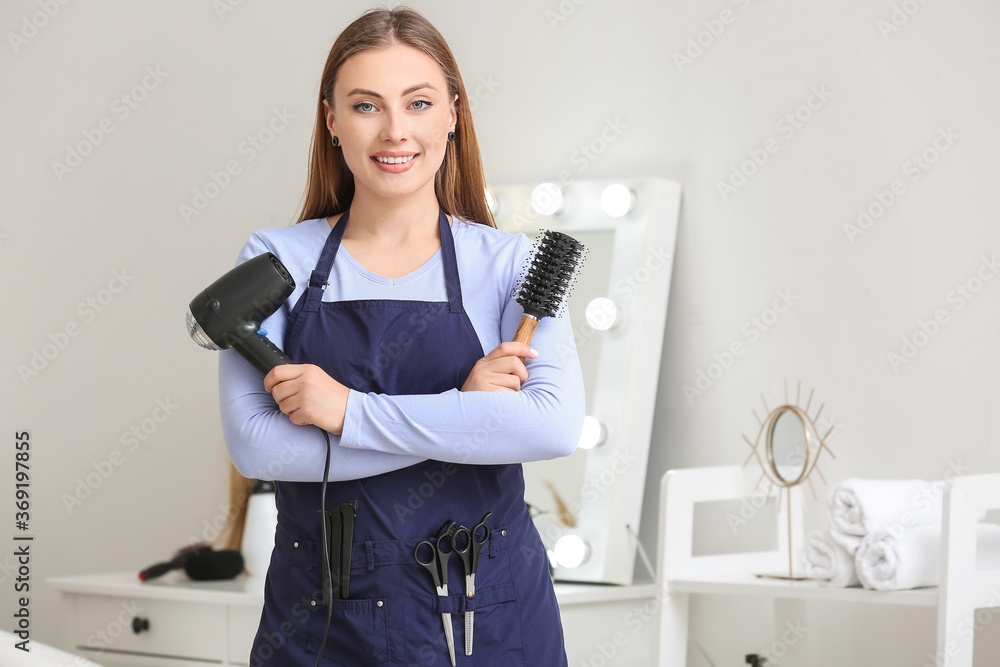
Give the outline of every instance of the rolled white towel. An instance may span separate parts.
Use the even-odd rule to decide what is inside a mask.
[[[824,586],[839,587],[850,587],[859,585],[854,559],[839,543],[832,539],[829,531],[813,531],[807,538],[805,547],[803,551],[803,558],[805,569],[805,576],[822,581]]]
[[[846,552],[850,557],[854,557],[864,536],[852,535],[846,534],[831,527],[830,534],[831,540]]]
[[[941,524],[926,524],[898,530],[878,529],[864,538],[855,557],[856,570],[861,583],[866,588],[878,590],[900,590],[939,585]],[[1000,569],[1000,526],[988,523],[978,523],[977,528],[977,569]]]
[[[943,481],[907,480],[875,480],[851,478],[838,483],[830,492],[828,502],[828,513],[832,538],[852,555],[856,554],[862,538],[875,530],[897,525],[901,528],[927,524],[940,524],[942,518],[943,498],[947,483]]]

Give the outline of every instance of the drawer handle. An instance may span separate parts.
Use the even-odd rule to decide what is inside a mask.
[[[134,617],[132,621],[132,629],[135,634],[139,634],[143,631],[149,631],[149,620],[144,618]]]

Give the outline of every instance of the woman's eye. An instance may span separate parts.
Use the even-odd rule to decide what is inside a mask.
[[[367,107],[371,107],[369,108],[374,109],[374,105],[368,102],[363,102],[356,104],[353,108],[358,111],[365,113],[369,113],[371,112]],[[363,109],[361,107],[365,107],[367,108]]]
[[[417,110],[421,110],[429,107],[433,105],[429,101],[425,100],[418,100],[413,103],[414,105],[421,104],[425,106],[418,107]]]

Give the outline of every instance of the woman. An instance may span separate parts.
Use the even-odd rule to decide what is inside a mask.
[[[305,203],[298,225],[255,232],[240,254],[238,262],[272,251],[293,274],[297,290],[264,325],[268,336],[297,363],[275,368],[264,377],[234,352],[220,357],[220,391],[224,432],[231,457],[243,476],[277,480],[278,528],[265,587],[265,604],[249,665],[313,665],[326,635],[322,665],[449,665],[441,614],[452,626],[458,664],[551,667],[566,664],[561,625],[542,543],[524,505],[521,462],[569,455],[576,446],[585,412],[582,376],[568,316],[542,319],[530,346],[511,342],[523,310],[510,296],[532,244],[527,236],[497,230],[484,200],[485,184],[471,116],[459,71],[442,36],[421,16],[408,8],[368,11],[344,30],[333,45],[323,73]],[[327,610],[322,599],[319,507],[326,448],[322,433],[308,424],[328,430],[333,445],[326,507],[357,500],[348,599],[332,599],[332,624],[326,637]],[[414,547],[449,520],[471,528],[488,512],[490,535],[479,560],[474,597],[467,597],[461,560],[450,558],[448,597],[438,597],[430,573],[414,560]],[[473,656],[465,656],[465,611],[474,611]]]

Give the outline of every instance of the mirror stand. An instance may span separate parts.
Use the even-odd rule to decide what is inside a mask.
[[[827,482],[817,464],[824,450],[837,459],[826,442],[834,428],[834,424],[821,436],[817,424],[824,407],[821,403],[814,417],[809,415],[813,394],[812,389],[804,407],[800,407],[801,381],[797,385],[795,403],[789,402],[788,383],[784,382],[784,402],[780,404],[776,387],[772,386],[776,407],[770,408],[765,397],[761,394],[765,417],[763,420],[752,410],[759,425],[757,436],[752,444],[747,435],[742,436],[752,450],[742,466],[756,458],[763,471],[754,488],[754,493],[767,480],[766,494],[769,502],[773,492],[777,489],[777,512],[781,512],[781,488],[785,493],[785,511],[788,523],[788,573],[763,573],[756,576],[789,580],[800,580],[808,578],[794,573],[792,530],[793,517],[792,490],[808,482],[814,499],[818,500],[810,475],[816,471],[825,484]],[[805,492],[800,488],[803,510],[805,507]],[[764,448],[764,458],[760,451],[761,444]]]

